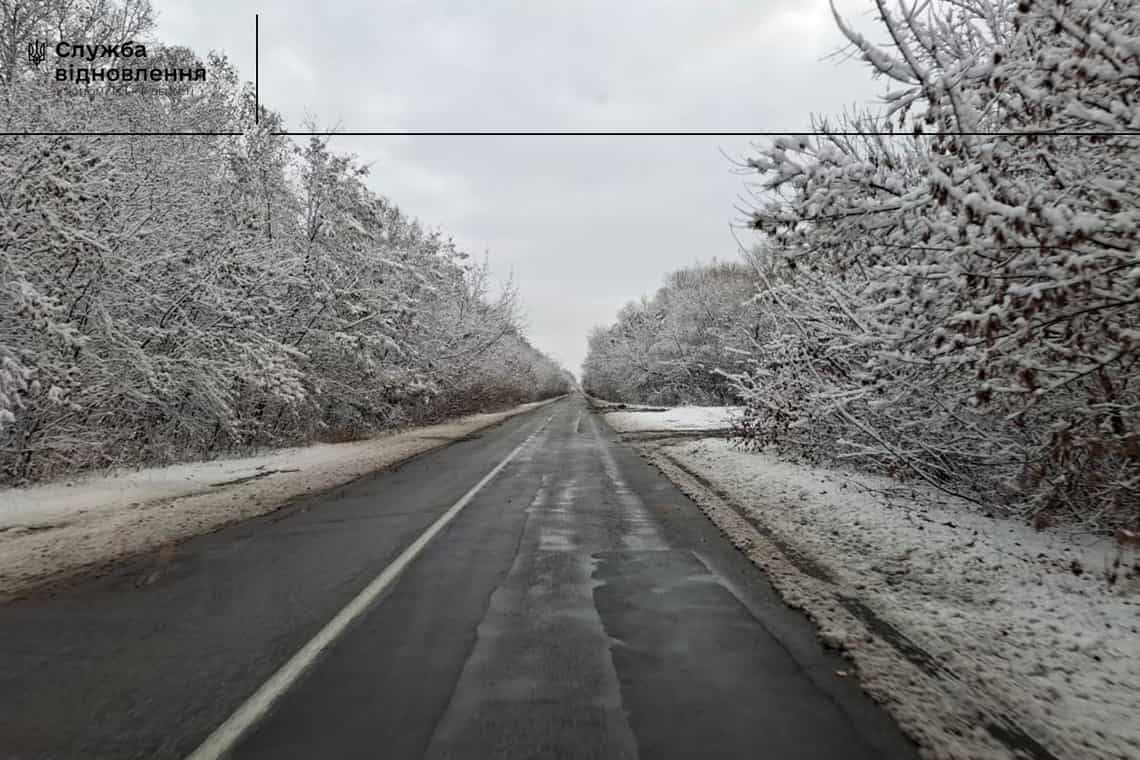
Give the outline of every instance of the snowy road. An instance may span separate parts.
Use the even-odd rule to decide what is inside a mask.
[[[910,758],[914,749],[844,672],[850,666],[818,647],[811,624],[782,604],[755,567],[728,544],[689,499],[617,440],[579,398],[569,398],[373,476],[115,569],[54,595],[0,606],[0,752],[5,758],[178,757],[221,750],[242,758],[633,757]],[[304,664],[282,681],[279,676],[307,650]],[[416,542],[435,526],[432,541]]]

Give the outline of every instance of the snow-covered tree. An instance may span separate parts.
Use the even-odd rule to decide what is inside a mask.
[[[761,304],[774,321],[767,347],[738,381],[753,405],[743,430],[758,441],[791,440],[815,450],[838,443],[852,456],[952,488],[1001,489],[1042,517],[1057,513],[1140,520],[1140,395],[1136,381],[1140,331],[1139,137],[1109,134],[1140,130],[1140,103],[1134,89],[1140,70],[1140,9],[1131,1],[971,0],[918,4],[877,2],[888,45],[876,45],[839,20],[843,31],[874,72],[895,84],[883,115],[848,118],[820,137],[776,140],[750,163],[761,175],[761,197],[753,224],[767,236],[760,250]]]
[[[739,368],[743,350],[750,345],[752,323],[750,302],[754,289],[754,278],[747,267],[734,263],[717,263],[680,270],[669,275],[664,286],[652,298],[625,305],[613,326],[596,328],[589,337],[589,352],[585,361],[583,385],[592,395],[621,402],[679,404],[685,403],[718,404],[730,403],[734,394],[723,372]]]
[[[442,234],[425,228],[366,185],[367,170],[355,157],[337,154],[323,138],[299,145],[280,135],[281,117],[263,108],[259,126],[248,125],[253,93],[222,55],[199,60],[192,51],[149,39],[152,13],[146,0],[39,1],[0,0],[0,81],[0,118],[7,131],[155,131],[233,131],[240,135],[213,137],[25,136],[0,138],[0,482],[20,482],[83,468],[207,456],[235,448],[364,436],[390,427],[552,395],[569,387],[558,366],[525,342],[509,290],[493,297],[485,273]],[[146,42],[149,66],[206,67],[206,80],[99,85],[56,82],[25,62],[27,35],[72,43]]]

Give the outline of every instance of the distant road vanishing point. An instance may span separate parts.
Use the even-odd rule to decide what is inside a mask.
[[[739,758],[875,760],[916,757],[913,746],[843,671],[846,663],[818,646],[812,624],[783,604],[756,567],[732,547],[689,499],[616,437],[580,396],[572,396],[338,489],[293,502],[277,511],[180,544],[155,573],[155,558],[130,559],[103,578],[80,580],[61,591],[0,606],[0,755],[9,758],[532,758]]]

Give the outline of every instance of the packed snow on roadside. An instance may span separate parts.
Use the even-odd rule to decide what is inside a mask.
[[[715,407],[685,406],[672,408],[662,411],[614,411],[606,414],[606,421],[616,430],[620,432],[689,431],[712,430],[722,430],[730,428],[734,416],[740,412],[740,407]]]
[[[119,557],[142,552],[237,521],[269,512],[291,498],[326,490],[544,404],[540,401],[502,412],[472,415],[447,423],[408,430],[361,441],[273,450],[254,456],[86,476],[32,487],[0,490],[0,598],[47,579],[107,563]]]
[[[724,440],[703,439],[651,447],[704,479],[776,539],[824,569],[836,582],[835,594],[791,590],[799,606],[828,618],[823,595],[857,599],[924,649],[961,680],[963,693],[1009,717],[1059,757],[1140,758],[1140,554],[1085,534],[1037,530],[922,486],[903,485],[891,479],[788,463],[768,454],[743,452]],[[878,682],[902,694],[909,684],[890,684],[890,674],[877,673]],[[927,703],[925,713],[906,716],[911,723],[938,720]],[[838,646],[855,651],[863,642],[853,636]],[[942,746],[933,756],[970,756]],[[1119,560],[1116,581],[1110,586],[1105,576]],[[776,584],[788,595],[786,577]]]

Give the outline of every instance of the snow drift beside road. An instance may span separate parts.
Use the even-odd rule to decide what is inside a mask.
[[[859,667],[861,682],[923,746],[927,758],[1012,758],[1018,730],[1044,745],[1025,756],[1039,758],[1136,758],[1140,750],[1140,554],[1125,551],[1115,584],[1110,588],[1104,576],[1119,554],[1114,543],[1079,533],[1040,531],[925,487],[859,473],[796,464],[769,454],[744,452],[725,439],[691,440],[660,440],[640,446],[645,454],[685,490],[739,547],[764,570],[789,604],[801,608],[818,623],[823,641],[848,653]],[[681,407],[664,413],[607,413],[604,418],[621,432],[674,430],[684,436],[701,425],[725,428],[731,411]],[[1003,740],[997,732],[1014,728]]]
[[[223,525],[270,512],[291,498],[331,488],[545,404],[541,401],[502,412],[472,415],[447,423],[390,434],[363,441],[273,450],[256,456],[176,465],[73,479],[25,488],[0,490],[0,598],[54,578],[90,568],[218,528]]]
[[[672,430],[677,431],[719,430],[729,428],[734,415],[740,411],[740,407],[709,407],[688,406],[672,408],[664,411],[621,411],[607,412],[606,421],[618,432],[642,432]]]
[[[1140,582],[1140,578],[1122,579],[1110,590],[1103,574],[1118,554],[1111,542],[1052,531],[1037,531],[1019,522],[987,516],[975,506],[946,497],[921,486],[904,486],[885,478],[793,464],[766,454],[743,453],[724,440],[706,440],[667,446],[662,452],[714,484],[780,540],[828,571],[844,596],[858,599],[963,680],[983,698],[1017,718],[1020,725],[1062,757],[1140,758]],[[839,634],[838,646],[856,650],[860,637]],[[1129,566],[1140,557],[1125,557]]]

